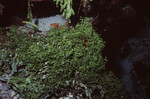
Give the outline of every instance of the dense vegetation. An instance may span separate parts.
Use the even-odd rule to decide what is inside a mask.
[[[106,71],[105,67],[106,61],[101,52],[104,47],[104,43],[101,37],[93,30],[92,25],[88,19],[84,19],[80,24],[78,24],[74,27],[65,27],[61,29],[54,28],[45,35],[34,34],[30,35],[29,33],[21,33],[16,26],[12,26],[5,36],[7,37],[0,47],[0,63],[1,67],[0,70],[0,74],[8,73],[9,77],[10,78],[3,80],[8,82],[14,90],[16,90],[22,97],[27,98],[34,99],[41,98],[39,99],[48,98],[56,98],[67,95],[70,93],[75,97],[82,98],[90,98],[98,99],[106,97],[113,99],[119,99],[125,97],[124,91],[123,91],[119,81],[112,72]]]

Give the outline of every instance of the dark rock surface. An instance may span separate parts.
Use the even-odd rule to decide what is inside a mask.
[[[150,97],[150,33],[149,29],[150,27],[146,27],[146,29],[142,32],[138,34],[137,34],[131,38],[127,40],[127,42],[124,46],[120,48],[120,56],[122,59],[122,61],[120,61],[120,63],[125,60],[128,56],[129,57],[128,61],[127,61],[123,63],[124,64],[119,66],[122,66],[122,69],[125,72],[126,69],[128,69],[128,74],[123,73],[123,75],[128,75],[131,81],[130,87],[129,87],[129,83],[128,86],[124,86],[129,88],[132,90],[127,90],[131,98],[132,99],[149,99]],[[126,66],[123,66],[125,65],[126,63]],[[123,83],[125,83],[124,81]]]

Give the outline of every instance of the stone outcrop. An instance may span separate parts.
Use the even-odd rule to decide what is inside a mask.
[[[126,45],[119,49],[122,56],[121,56],[123,61],[128,55],[128,57],[130,56],[129,60],[133,65],[132,69],[130,69],[130,73],[129,77],[130,76],[132,80],[132,91],[133,92],[129,93],[132,99],[148,99],[150,98],[150,31],[149,29],[150,27],[146,27],[146,29],[142,32],[133,37],[128,40],[127,41]],[[128,54],[124,54],[126,53]],[[137,97],[138,95],[138,98]]]
[[[150,32],[148,31],[144,31],[144,32],[138,35],[137,37],[129,39],[128,42],[129,46],[131,50],[131,59],[130,59],[132,63],[133,63],[135,64],[140,62],[143,66],[140,66],[142,67],[144,66],[146,68],[150,71]]]

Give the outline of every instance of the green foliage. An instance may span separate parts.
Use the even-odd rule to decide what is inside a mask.
[[[101,75],[100,78],[100,84],[103,88],[105,98],[108,99],[128,99],[128,97],[126,93],[124,92],[119,80],[118,80],[114,74],[114,72],[113,74],[110,70],[110,72],[106,72]]]
[[[38,29],[39,27],[35,24],[29,21],[24,21],[22,22],[30,25]]]
[[[10,59],[8,63],[10,67],[10,76],[11,78],[9,82],[10,86],[20,94],[23,98],[32,99],[45,99],[49,97],[57,98],[66,95],[70,93],[74,94],[75,99],[82,94],[83,98],[96,99],[100,99],[99,97],[103,98],[107,96],[111,97],[113,93],[117,94],[121,89],[119,83],[112,73],[105,73],[105,69],[106,59],[102,57],[101,51],[104,47],[104,43],[102,39],[97,33],[93,30],[92,25],[89,21],[89,19],[85,19],[81,21],[81,24],[78,24],[74,27],[65,27],[61,29],[57,29],[55,28],[50,31],[43,37],[39,35],[33,35],[32,37],[28,34],[24,34],[18,33],[16,28],[12,27],[9,33],[6,35],[11,39],[12,43],[7,44],[6,46],[9,50],[13,49],[11,58],[7,57],[9,54],[8,52],[4,57],[0,56],[3,60],[1,61],[6,62],[3,58]],[[118,88],[115,90],[109,89],[107,86],[110,86],[110,88]],[[3,53],[2,51],[0,48],[0,52]],[[111,81],[107,81],[108,78]]]
[[[2,75],[4,73],[10,73],[11,71],[11,67],[10,67],[12,60],[12,56],[13,52],[11,50],[1,49],[0,50],[0,67],[1,65],[0,71],[0,75]]]
[[[0,76],[3,74],[7,74],[11,73],[12,67],[11,66],[13,63],[13,56],[15,53],[14,54],[14,49],[9,47],[9,45],[11,41],[10,37],[9,39],[6,35],[5,36],[1,30],[0,33],[0,67],[1,65],[0,70]],[[14,32],[14,28],[13,29],[12,27],[11,32]],[[5,82],[7,79],[4,79]],[[1,77],[0,79],[2,80]]]
[[[64,15],[67,19],[71,17],[70,16],[75,14],[75,13],[72,7],[73,1],[71,0],[53,0],[56,1],[57,8],[59,4],[61,9],[60,10],[62,13],[63,11],[63,17]]]
[[[58,29],[60,30],[55,29],[51,30],[45,37],[46,38],[39,38],[38,36],[34,36],[32,42],[28,39],[26,37],[22,38],[20,34],[19,38],[14,38],[14,36],[10,36],[16,44],[17,49],[16,54],[16,60],[14,60],[18,63],[19,62],[24,64],[25,66],[26,64],[25,69],[23,72],[19,73],[11,78],[10,84],[14,85],[14,89],[16,89],[25,97],[32,98],[43,97],[48,93],[57,93],[57,91],[67,90],[63,92],[67,92],[70,89],[74,89],[75,85],[74,86],[73,82],[80,82],[86,85],[88,85],[92,83],[92,82],[97,83],[99,76],[99,75],[105,68],[105,61],[102,56],[101,52],[104,47],[104,44],[102,40],[99,36],[93,29],[91,23],[89,23],[89,20],[84,20],[81,24],[77,24],[75,28],[69,28],[65,27],[62,29]],[[65,90],[69,85],[70,87],[69,89]],[[84,41],[87,40],[87,42]]]
[[[73,0],[52,0],[56,2],[56,5],[57,7],[60,6],[60,12],[63,12],[63,17],[64,15],[67,19],[71,17],[71,15],[74,15],[75,13],[72,7],[73,3]],[[90,7],[89,3],[93,1],[94,0],[80,0],[82,1],[78,3],[83,6],[85,9],[87,6],[88,10]],[[80,8],[79,7],[79,9],[80,9]]]
[[[31,0],[28,0],[28,12],[27,19],[28,17],[30,22],[31,20],[31,23],[33,18],[32,11],[31,7],[33,6]]]
[[[62,12],[63,16],[65,16],[66,19],[68,19],[72,16],[70,15],[75,15],[75,12],[72,7],[73,4],[73,0],[52,0],[56,2],[56,5],[57,7],[60,6],[60,12]],[[33,17],[32,13],[32,9],[31,8],[33,5],[31,1],[32,0],[28,0],[28,13],[27,18],[31,19],[29,20],[32,21]],[[83,0],[85,1],[80,0],[82,1],[78,3],[81,5],[83,5],[84,8],[88,7],[86,8],[90,9],[89,1],[90,2],[94,1],[92,0]]]

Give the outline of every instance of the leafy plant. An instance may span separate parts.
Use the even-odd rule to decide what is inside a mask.
[[[58,5],[59,5],[61,9],[60,10],[62,13],[63,11],[63,17],[64,15],[67,19],[71,17],[71,15],[75,15],[75,13],[72,7],[73,3],[73,0],[52,0],[56,2],[56,6],[58,7]],[[94,1],[92,0],[81,0],[81,2],[84,8],[88,7],[90,6],[87,6],[89,2]],[[80,3],[80,5],[81,5],[81,4]]]
[[[31,0],[28,0],[28,13],[27,18],[29,18],[29,20],[31,23],[33,18],[32,11],[31,7],[33,6]]]
[[[63,17],[64,15],[67,19],[71,17],[70,16],[75,14],[75,13],[72,7],[73,1],[71,0],[53,0],[56,1],[57,8],[59,4],[61,8],[60,11],[62,12],[63,10]]]
[[[78,24],[74,27],[65,27],[61,29],[54,28],[42,37],[39,35],[34,34],[32,37],[28,34],[24,34],[18,33],[18,31],[13,27],[7,35],[13,42],[12,42],[6,46],[13,50],[14,48],[12,57],[10,57],[10,63],[9,63],[11,67],[9,72],[11,76],[9,83],[11,87],[19,93],[23,98],[36,99],[56,98],[60,97],[65,96],[70,93],[73,94],[74,98],[81,98],[82,94],[82,98],[99,99],[111,94],[115,90],[106,92],[112,89],[107,89],[108,83],[115,83],[110,86],[117,88],[118,83],[112,82],[105,83],[106,79],[105,78],[109,79],[113,76],[107,78],[108,72],[106,75],[102,75],[106,72],[105,67],[106,62],[106,58],[102,57],[101,51],[104,47],[104,43],[102,39],[93,29],[91,24],[88,18],[83,20]],[[119,86],[118,90],[122,89]],[[5,60],[2,61],[5,62]]]
[[[104,72],[100,77],[100,85],[102,86],[104,94],[104,97],[107,99],[129,99],[127,95],[123,89],[121,84],[119,80],[118,80],[114,74],[115,73],[110,72],[112,71],[106,71],[108,72]]]
[[[31,22],[27,21],[24,21],[22,22],[30,25],[38,29],[39,27],[35,24]]]
[[[25,69],[22,73],[18,73],[17,75],[12,77],[10,83],[11,84],[13,85],[14,89],[20,90],[19,92],[25,97],[33,98],[41,97],[39,96],[44,97],[46,93],[57,93],[57,91],[65,90],[67,86],[71,87],[65,91],[63,91],[67,93],[70,89],[75,89],[73,88],[79,84],[80,83],[73,84],[73,82],[80,82],[86,85],[91,81],[95,83],[98,81],[99,75],[105,68],[105,60],[102,56],[101,51],[104,47],[104,44],[102,40],[99,36],[93,29],[91,24],[87,18],[86,20],[82,21],[82,23],[75,26],[77,27],[73,28],[69,28],[65,27],[61,29],[56,30],[56,29],[51,30],[45,37],[46,38],[38,38],[38,36],[34,36],[31,43],[30,41],[31,40],[26,38],[22,39],[22,35],[18,36],[21,38],[14,38],[14,36],[10,36],[16,44],[17,49],[16,54],[16,58],[15,62],[19,63],[20,62],[24,64],[26,64]],[[69,85],[66,83],[68,81]],[[35,95],[35,93],[36,89],[37,91]]]
[[[73,1],[74,0],[52,0],[56,2],[56,5],[57,7],[60,6],[60,12],[62,12],[63,16],[65,16],[66,19],[68,19],[72,16],[70,15],[75,15],[75,12],[73,8],[72,9]],[[28,13],[27,18],[31,19],[30,20],[31,22],[33,18],[32,11],[31,7],[33,6],[31,1],[33,0],[28,0]],[[81,0],[80,5],[83,5],[83,8],[87,8],[90,9],[89,1],[90,2],[94,0]]]
[[[0,67],[1,65],[0,71],[0,75],[2,75],[2,73],[10,73],[11,71],[11,65],[10,67],[11,63],[11,58],[12,54],[11,50],[1,49],[0,50]]]

